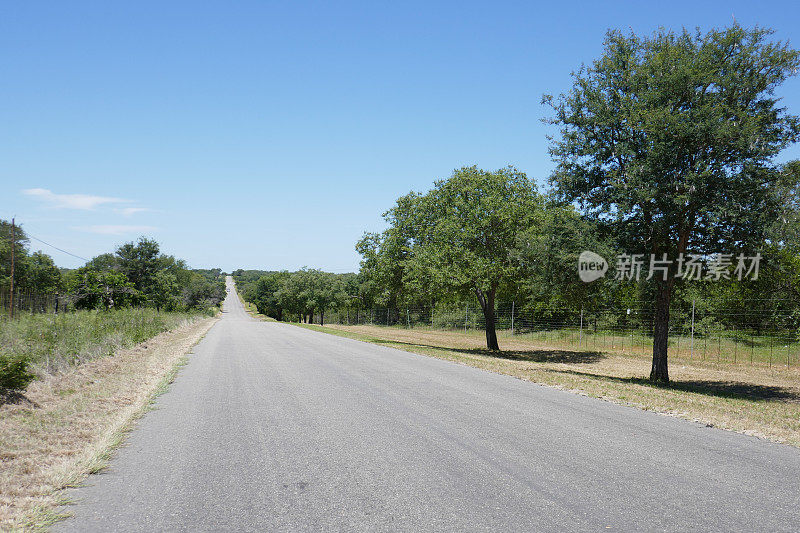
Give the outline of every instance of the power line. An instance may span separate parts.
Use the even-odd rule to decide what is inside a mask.
[[[28,233],[27,236],[31,239],[35,240],[68,255],[82,260],[87,262],[90,261],[89,259],[79,256],[49,243],[38,238]]]

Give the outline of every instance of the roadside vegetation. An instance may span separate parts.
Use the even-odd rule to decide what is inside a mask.
[[[60,491],[79,482],[86,474],[99,471],[134,420],[144,412],[151,399],[171,380],[184,356],[214,322],[225,293],[224,275],[219,269],[190,270],[183,261],[162,253],[158,244],[149,238],[121,245],[114,253],[102,254],[76,270],[56,269],[50,257],[40,252],[30,253],[24,230],[0,220],[0,338],[0,531],[38,529],[60,518],[59,505],[65,503]],[[11,298],[11,244],[14,248],[14,292]]]
[[[668,351],[677,357],[688,336],[704,347],[715,342],[721,355],[723,340],[736,359],[743,347],[754,360],[789,351],[800,342],[800,161],[778,163],[775,158],[800,137],[800,119],[781,106],[777,90],[800,69],[800,54],[785,43],[773,41],[769,29],[734,26],[720,30],[675,33],[664,28],[647,37],[611,30],[606,35],[603,55],[573,75],[574,85],[565,95],[544,95],[543,102],[552,109],[551,153],[556,165],[547,191],[540,191],[535,181],[513,167],[491,170],[461,167],[426,192],[409,192],[384,214],[386,230],[367,234],[355,245],[362,259],[359,273],[333,274],[311,269],[289,272],[235,271],[233,275],[245,300],[275,319],[323,324],[327,322],[412,324],[412,311],[435,326],[442,316],[459,314],[468,329],[470,305],[488,350],[504,358],[501,328],[507,327],[509,306],[519,319],[517,329],[531,335],[569,336],[589,318],[595,329],[639,341],[649,349],[650,369],[634,377],[669,386]],[[578,277],[578,257],[588,249],[607,261],[607,275],[589,283]],[[751,270],[758,257],[758,274]]]
[[[190,270],[183,261],[162,253],[157,242],[144,238],[120,246],[114,253],[102,254],[78,269],[70,270],[57,268],[50,257],[40,252],[30,253],[28,238],[22,228],[0,220],[0,301],[0,397],[0,401],[18,400],[30,382],[97,358],[112,355],[118,350],[144,341],[162,332],[179,327],[199,318],[216,314],[225,295],[224,276],[219,269]],[[14,249],[13,299],[11,292],[11,245]]]
[[[137,418],[146,412],[149,404],[172,380],[185,356],[215,322],[214,318],[193,315],[194,321],[148,338],[146,342],[115,350],[113,357],[95,358],[32,382],[21,400],[0,405],[0,531],[21,531],[40,530],[70,513],[69,501],[62,490],[79,484],[87,475],[103,469],[111,455]]]
[[[112,312],[87,310],[55,315],[47,314],[25,315],[13,320],[0,321],[0,344],[4,358],[15,360],[25,357],[33,374],[40,377],[98,358],[111,355],[121,348],[129,347],[144,341],[158,334],[181,326],[197,318],[197,314],[186,312],[160,313],[150,308],[125,308]]]

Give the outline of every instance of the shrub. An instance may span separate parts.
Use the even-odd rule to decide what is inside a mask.
[[[434,320],[433,318],[434,327],[438,329],[463,329],[466,321],[468,329],[477,329],[479,326],[479,320],[483,319],[481,310],[475,306],[467,308],[463,307],[459,308],[443,308],[437,307],[434,312]]]
[[[22,355],[18,355],[14,356],[0,353],[0,395],[4,395],[13,392],[22,392],[35,377],[28,369],[29,361],[27,357]]]

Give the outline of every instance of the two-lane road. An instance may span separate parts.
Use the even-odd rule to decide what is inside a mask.
[[[56,527],[63,531],[244,530],[422,531],[651,530],[800,530],[800,450],[576,395],[448,362],[277,323],[258,322],[247,315],[233,293],[226,300],[224,317],[196,348],[174,384],[136,428],[107,471],[88,479],[87,486],[72,492],[74,516]]]

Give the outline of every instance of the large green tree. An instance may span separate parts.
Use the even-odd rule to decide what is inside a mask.
[[[484,314],[487,349],[499,350],[496,329],[496,295],[503,286],[514,282],[519,271],[519,264],[515,250],[520,234],[529,227],[542,201],[532,181],[512,166],[492,172],[472,167],[456,169],[449,179],[437,181],[433,189],[425,194],[411,193],[399,199],[396,205],[384,216],[390,225],[385,242],[393,247],[392,255],[401,258],[405,285],[430,293],[435,290],[442,294],[475,295]],[[401,242],[395,242],[396,236],[401,236]],[[403,253],[393,251],[399,246]]]
[[[125,243],[116,250],[116,269],[125,275],[138,291],[145,293],[154,283],[154,278],[157,272],[162,269],[160,247],[157,241],[143,237],[136,242]]]
[[[36,293],[43,294],[48,294],[56,292],[60,288],[62,281],[61,271],[56,267],[52,258],[48,255],[38,250],[25,258],[25,269],[26,273],[24,281],[25,286]]]
[[[73,305],[78,309],[111,309],[125,307],[135,304],[140,298],[139,293],[123,273],[112,271],[98,271],[87,265],[69,272],[66,282],[66,286],[72,300]]]
[[[25,274],[25,260],[27,257],[27,246],[29,241],[27,235],[19,225],[15,225],[12,232],[12,224],[8,221],[0,220],[0,288],[3,290],[8,290],[11,284],[12,235],[13,233],[14,269],[14,281],[15,287],[19,288],[24,284]]]
[[[150,304],[160,308],[168,305],[169,300],[177,295],[179,288],[185,286],[189,283],[191,275],[184,261],[161,253],[159,243],[154,240],[143,237],[136,242],[124,243],[116,251],[113,263],[107,256],[101,256],[92,260],[101,264],[107,264],[117,271],[122,273],[145,298]],[[165,290],[169,290],[169,295],[165,295]]]
[[[285,286],[290,276],[288,271],[269,272],[260,277],[253,285],[249,295],[249,300],[255,304],[258,312],[272,317],[280,321],[283,321],[283,313],[287,304],[285,300],[281,298],[281,291]]]
[[[798,136],[798,119],[782,109],[773,91],[799,68],[798,52],[783,43],[769,41],[772,32],[763,28],[746,29],[737,25],[721,30],[673,33],[662,29],[647,38],[612,30],[606,35],[604,55],[574,74],[573,88],[559,98],[544,96],[555,112],[552,122],[560,127],[560,134],[552,141],[551,152],[558,166],[551,179],[564,199],[578,202],[588,215],[612,227],[627,251],[677,258],[679,254],[750,251],[759,243],[775,212],[771,188],[779,178],[772,158]],[[657,382],[669,382],[667,355],[670,302],[676,285],[675,262],[666,279],[655,276],[652,379]]]
[[[52,258],[48,255],[40,251],[30,253],[29,248],[29,238],[22,227],[15,225],[13,235],[15,244],[14,249],[14,281],[15,291],[27,291],[38,294],[49,294],[59,290],[61,283],[61,272],[55,265]],[[7,291],[10,286],[12,228],[8,221],[0,220],[0,290]]]
[[[536,215],[533,223],[519,233],[516,251],[522,270],[515,292],[514,300],[518,303],[520,311],[550,314],[557,311],[575,313],[580,313],[581,307],[589,310],[608,305],[608,296],[613,293],[610,280],[601,280],[590,284],[582,282],[575,274],[576,257],[585,250],[591,250],[605,257],[613,255],[614,247],[595,222],[583,218],[572,205],[565,205],[549,200]]]

